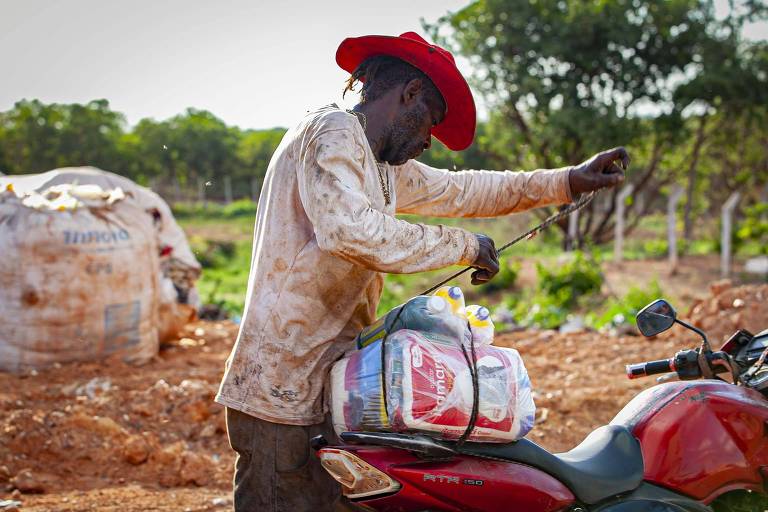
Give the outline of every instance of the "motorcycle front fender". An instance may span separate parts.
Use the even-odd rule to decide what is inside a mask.
[[[640,442],[643,454],[645,481],[671,490],[703,503],[710,503],[723,493],[738,489],[764,492],[763,467],[768,467],[768,437],[764,434],[768,421],[768,403],[760,393],[751,389],[716,380],[699,380],[666,383],[649,388],[637,395],[610,423],[625,425]]]

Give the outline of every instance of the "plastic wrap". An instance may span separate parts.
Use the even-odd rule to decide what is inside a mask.
[[[460,345],[432,342],[420,333],[405,328],[387,337],[382,357],[382,340],[377,340],[336,363],[331,373],[333,423],[336,432],[359,431],[421,432],[447,439],[457,439],[466,431],[473,407],[473,385],[468,364]],[[517,350],[486,345],[475,347],[479,389],[478,414],[474,428],[467,440],[487,442],[508,442],[523,437],[533,426],[535,407],[532,399],[530,380]],[[382,379],[382,362],[385,366]]]
[[[356,339],[357,348],[362,348],[401,329],[408,329],[419,331],[432,341],[446,343],[455,344],[460,340],[469,341],[471,334],[465,317],[455,315],[452,311],[452,304],[443,297],[437,296],[416,296],[405,303],[393,309],[360,332]]]

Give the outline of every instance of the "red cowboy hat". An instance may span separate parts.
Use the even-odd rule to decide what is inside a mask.
[[[415,32],[405,32],[398,37],[390,36],[372,35],[345,39],[338,48],[336,54],[336,61],[341,68],[351,73],[367,58],[378,55],[387,55],[399,58],[424,72],[432,81],[441,93],[445,101],[447,108],[444,120],[433,128],[432,134],[450,149],[458,151],[467,148],[473,141],[476,125],[476,110],[472,94],[466,81],[457,68],[452,54],[439,46],[430,44]]]

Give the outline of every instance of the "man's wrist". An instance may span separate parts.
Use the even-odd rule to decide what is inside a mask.
[[[476,235],[473,233],[468,231],[464,231],[465,245],[465,249],[461,260],[457,263],[464,266],[471,266],[477,259],[480,249],[480,245]]]
[[[567,200],[568,204],[572,202],[575,195],[572,184],[572,178],[576,168],[575,166],[565,167],[565,176],[566,174],[565,183],[566,181],[564,188],[566,192]]]

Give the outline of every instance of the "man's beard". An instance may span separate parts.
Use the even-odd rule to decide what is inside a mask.
[[[405,112],[395,119],[388,129],[389,135],[389,141],[384,156],[384,160],[391,165],[401,165],[421,154],[424,147],[424,140],[420,137],[419,132],[423,117],[428,114],[428,110],[426,106],[418,103],[414,108]]]

